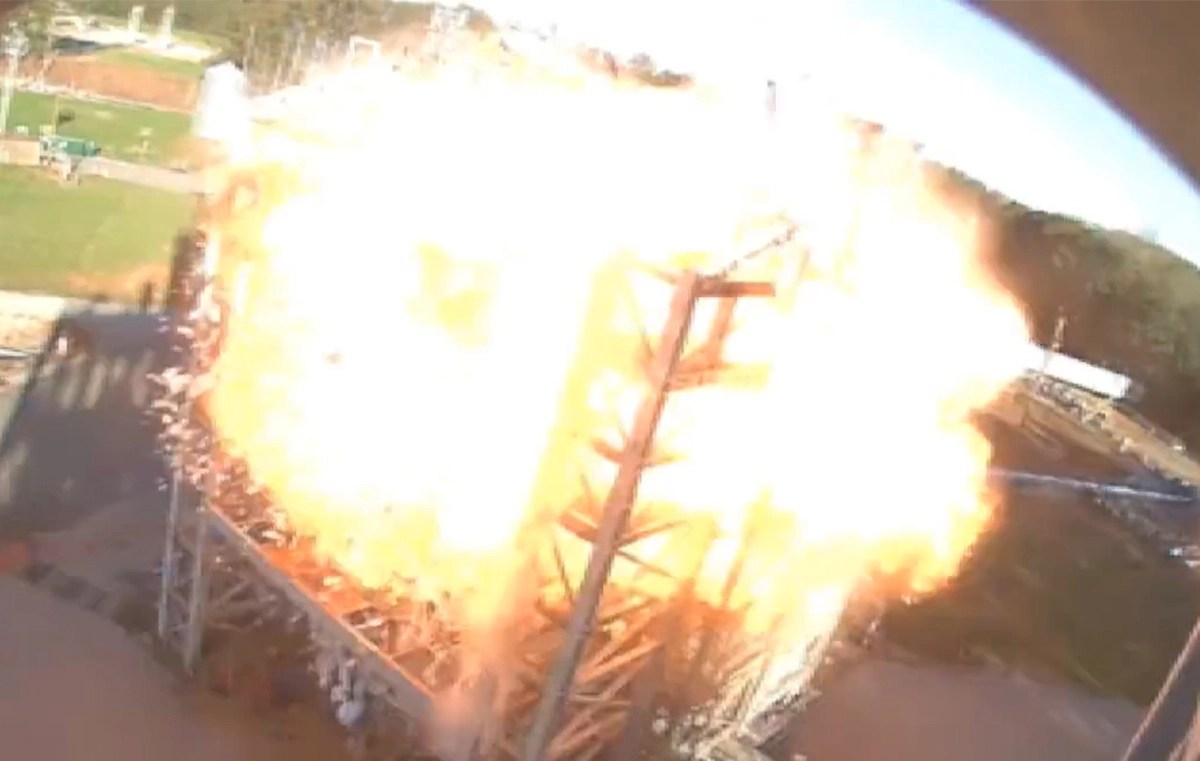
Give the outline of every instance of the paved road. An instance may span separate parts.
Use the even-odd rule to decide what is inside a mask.
[[[18,580],[0,577],[0,748],[0,758],[17,760],[74,761],[349,761],[331,721],[322,722],[300,714],[275,712],[257,716],[240,703],[191,690],[181,685],[151,657],[149,650],[113,623]]]
[[[119,161],[102,157],[95,157],[83,160],[78,170],[81,175],[88,176],[103,177],[119,181],[174,192],[188,194],[199,194],[203,189],[203,180],[199,175],[155,166]]]

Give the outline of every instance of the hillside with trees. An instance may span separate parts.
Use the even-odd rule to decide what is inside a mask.
[[[935,169],[949,194],[982,210],[990,230],[990,263],[1000,282],[1012,292],[1027,311],[1036,341],[1046,346],[1053,342],[1057,322],[1063,318],[1062,351],[1125,374],[1144,386],[1145,394],[1131,405],[1148,418],[1200,450],[1200,320],[1200,268],[1154,242],[1123,231],[1105,229],[1080,220],[1031,209],[991,191],[954,169]]]

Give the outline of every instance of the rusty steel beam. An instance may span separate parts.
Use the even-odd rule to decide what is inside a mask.
[[[579,588],[564,642],[548,678],[527,737],[522,757],[527,761],[544,761],[558,730],[561,714],[576,676],[617,551],[635,501],[642,471],[651,450],[656,431],[666,400],[670,383],[688,334],[697,299],[701,294],[702,280],[695,272],[687,272],[680,276],[676,285],[667,322],[662,332],[648,378],[650,386],[639,408],[614,481],[605,501],[595,543]]]
[[[270,561],[263,552],[256,551],[256,543],[219,509],[210,509],[206,516],[214,529],[235,548],[251,549],[241,554],[272,587],[282,593],[290,602],[307,615],[311,623],[319,627],[326,620],[335,621],[341,625],[335,633],[358,658],[360,667],[388,689],[388,699],[405,714],[419,723],[429,722],[433,714],[432,697],[418,678],[405,672],[402,667],[346,622],[340,621],[290,575]]]
[[[726,298],[755,297],[770,298],[776,295],[775,284],[766,281],[729,279],[725,274],[699,275],[700,284],[697,296],[701,298]],[[683,276],[676,272],[646,265],[642,270],[654,278],[676,287]]]
[[[776,296],[776,290],[773,283],[758,281],[738,281],[715,277],[704,277],[701,283],[698,295],[702,297],[733,298],[749,297],[770,298]]]
[[[199,661],[203,637],[204,619],[209,583],[206,567],[209,562],[206,546],[209,532],[205,519],[207,511],[207,499],[201,499],[195,507],[196,513],[193,519],[196,523],[196,543],[191,556],[192,569],[189,584],[190,590],[188,599],[187,614],[182,653],[184,669],[189,673],[194,673]]]
[[[709,360],[713,363],[719,362],[723,353],[724,344],[733,327],[733,318],[738,299],[730,297],[722,297],[719,303],[718,310],[710,327],[704,346]]]

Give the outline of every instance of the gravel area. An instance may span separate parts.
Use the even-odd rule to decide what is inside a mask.
[[[0,350],[11,349],[33,354],[40,350],[49,334],[53,321],[37,316],[5,314],[0,311]],[[0,392],[19,387],[23,383],[31,364],[30,360],[0,356]]]

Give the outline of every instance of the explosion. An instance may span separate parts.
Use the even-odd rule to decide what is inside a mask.
[[[209,371],[205,411],[222,446],[270,496],[282,526],[312,541],[314,552],[371,589],[390,590],[446,608],[477,671],[499,674],[540,610],[566,610],[588,559],[589,544],[559,525],[599,509],[646,381],[643,364],[670,306],[662,273],[729,271],[775,283],[773,299],[700,302],[684,356],[704,348],[704,328],[728,318],[716,380],[671,394],[640,486],[636,522],[646,534],[625,546],[609,583],[665,599],[686,592],[712,608],[740,611],[736,626],[746,637],[771,639],[781,652],[797,652],[830,633],[855,586],[876,570],[891,574],[908,591],[926,591],[950,576],[989,520],[988,445],[969,418],[1021,372],[1027,329],[1021,313],[980,267],[980,227],[933,189],[913,152],[805,103],[770,119],[727,92],[698,85],[667,90],[614,79],[572,62],[508,62],[486,44],[450,65],[428,68],[367,67],[322,76],[314,98],[253,142],[230,170],[231,204],[213,212],[207,226],[221,254],[217,281],[227,303],[221,349]],[[745,259],[784,229],[783,242]]]

